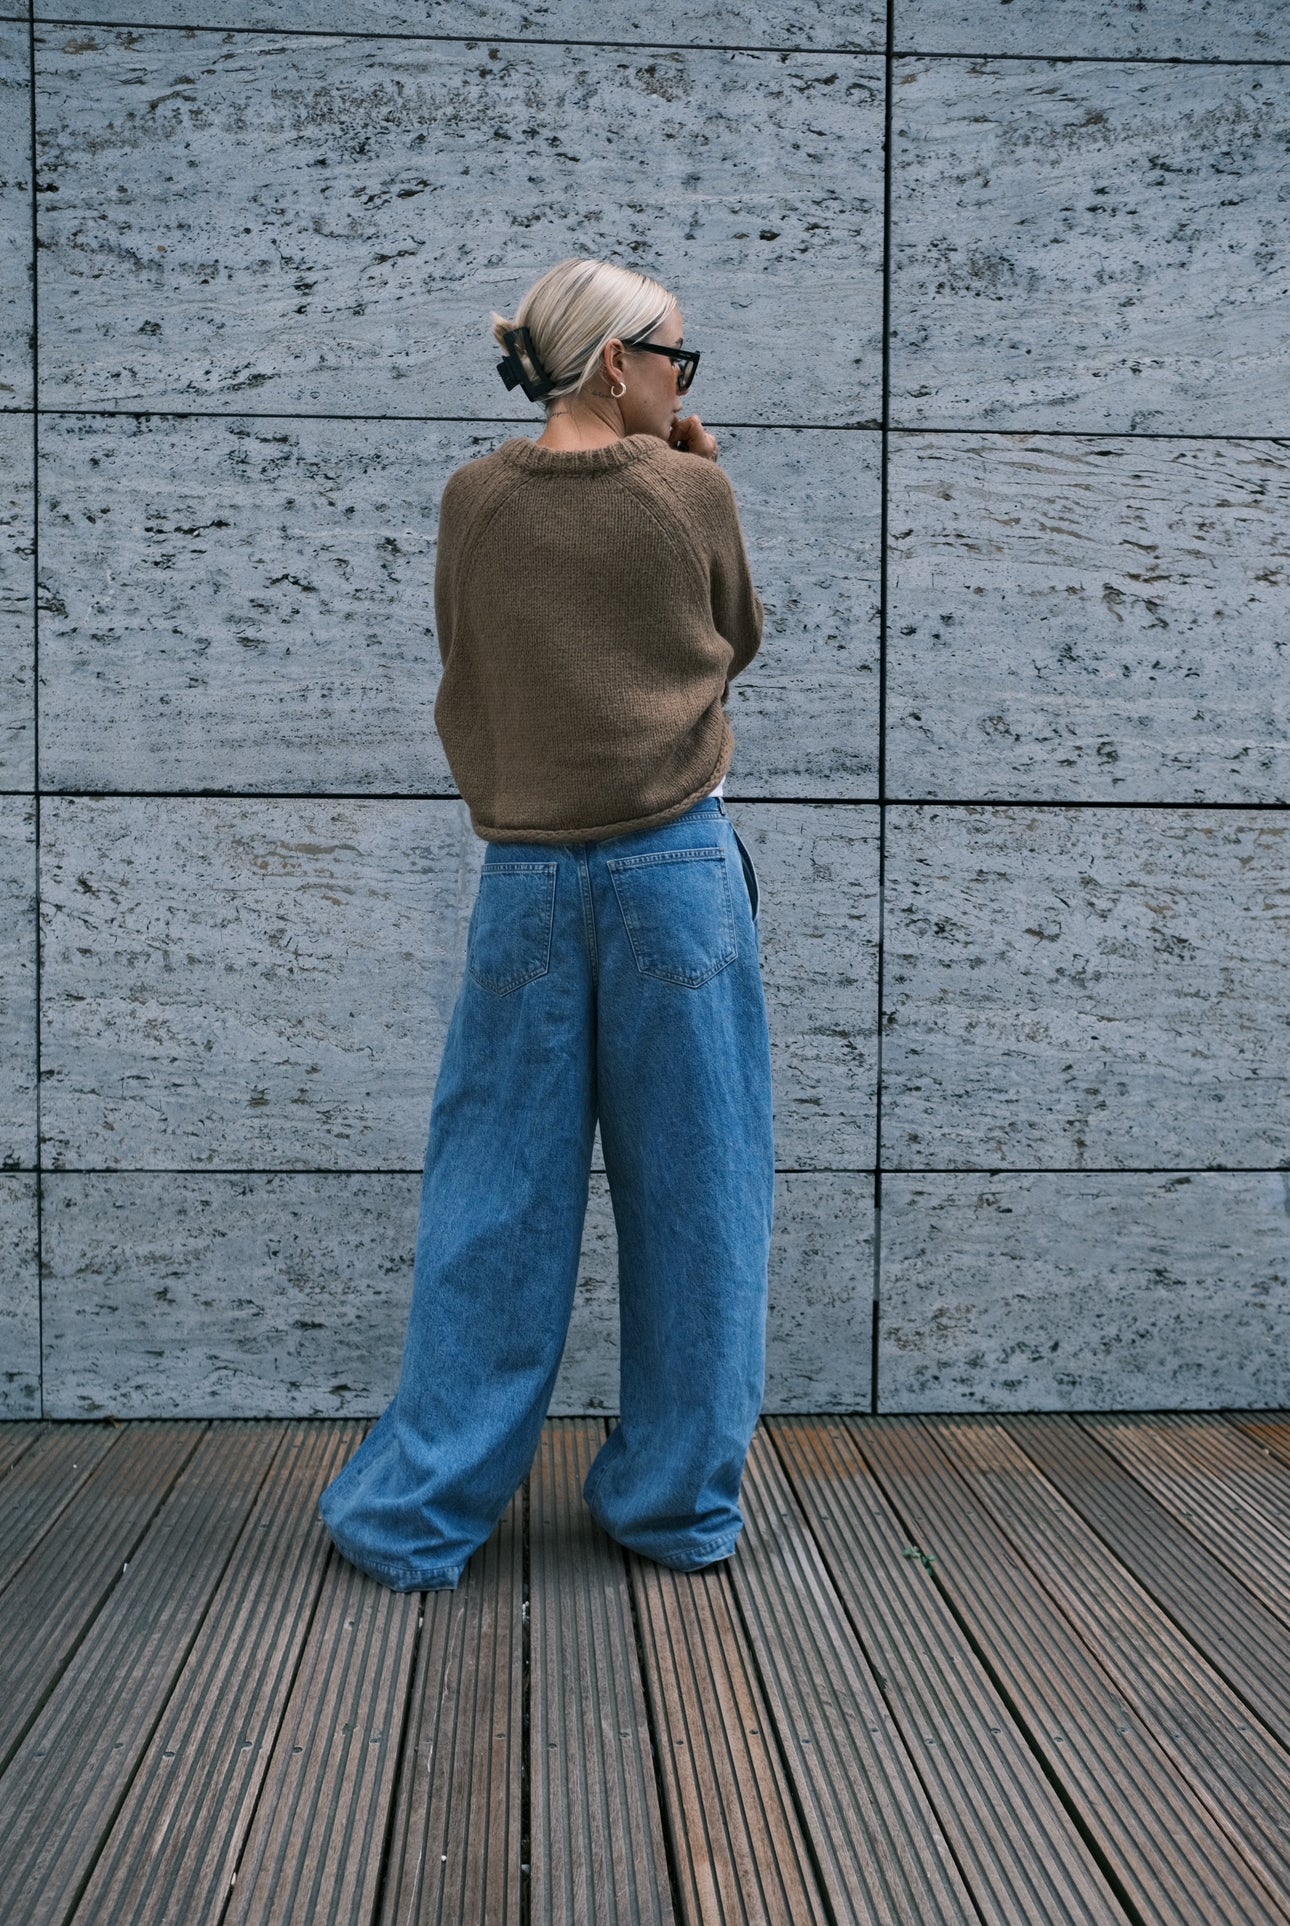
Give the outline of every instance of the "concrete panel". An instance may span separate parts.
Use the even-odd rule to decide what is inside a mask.
[[[90,416],[49,417],[42,429],[42,778],[61,789],[237,788],[250,790],[455,792],[432,718],[440,668],[432,614],[438,499],[449,472],[507,438],[508,429],[429,423]],[[762,654],[732,688],[730,715],[739,740],[732,791],[850,796],[876,790],[879,500],[878,438],[870,433],[747,429],[721,435],[721,457],[736,487],[755,573],[768,609]]]
[[[47,1415],[60,1417],[375,1415],[397,1388],[412,1280],[420,1181],[415,1175],[172,1175],[58,1174],[47,1178],[45,1334]],[[768,1338],[767,1409],[855,1409],[868,1407],[872,1281],[871,1178],[794,1175],[777,1184]],[[576,1302],[552,1412],[618,1410],[616,1241],[606,1181],[593,1177]]]
[[[59,190],[42,199],[41,389],[48,404],[239,408],[252,392],[258,409],[535,418],[498,383],[489,312],[511,313],[536,275],[570,252],[625,257],[676,287],[691,339],[706,353],[694,405],[715,419],[844,424],[879,414],[883,63],[878,57],[345,39],[86,29],[41,31],[41,176]]]
[[[0,789],[34,789],[34,616],[32,563],[34,539],[33,466],[34,415],[0,413]]]
[[[199,10],[188,0],[131,0],[130,19],[138,23],[188,26],[198,11],[203,25],[245,29],[423,33],[431,25],[435,35],[591,42],[609,38],[618,43],[691,47],[852,48],[881,51],[885,40],[886,9],[875,0],[849,0],[844,8],[829,0],[643,0],[615,11],[611,21],[593,0],[435,0],[431,11],[424,0],[202,0]],[[64,17],[78,21],[111,21],[120,17],[119,0],[75,0],[75,5],[42,12],[42,19]]]
[[[32,328],[33,324],[31,132],[29,32],[26,21],[0,19],[0,176],[0,408],[30,408],[33,404]]]
[[[1285,644],[1290,625],[1290,459],[1283,443],[949,435],[893,437],[891,452],[887,769],[889,790],[908,796],[999,799],[1270,802],[1290,797],[1290,721]]]
[[[722,431],[719,455],[735,486],[754,576],[767,611],[762,647],[752,665],[730,686],[729,713],[737,745],[726,788],[731,796],[853,800],[878,794],[881,446],[874,433],[756,429]]]
[[[454,790],[432,716],[440,669],[434,626],[433,591],[439,495],[453,467],[505,439],[507,430],[430,423],[74,417],[48,420],[43,431],[41,568],[47,612],[42,621],[42,777],[50,786],[74,789],[203,787],[325,792]]]
[[[0,1174],[0,1419],[28,1419],[41,1417],[40,1307],[37,1218],[37,1177],[33,1174]]]
[[[1290,814],[1277,811],[930,807],[889,810],[885,880],[883,1162],[898,1168],[1091,1168],[1192,1169],[1220,1165],[1264,1169],[1286,1163],[1290,1143],[1290,1012],[1285,995],[1285,959],[1290,946]]]
[[[897,65],[894,88],[891,343],[892,416],[899,425],[1284,435],[1290,425],[1290,247],[1284,215],[1290,107],[1278,69],[1244,66],[903,59]]]
[[[883,1184],[879,1385],[883,1411],[971,1411],[1201,1408],[1286,1405],[1290,1395],[1290,1172],[1180,1175],[1149,1173],[888,1177]]]
[[[752,856],[760,885],[759,932],[774,1070],[774,1115],[777,1168],[864,1171],[875,1163],[879,825],[877,807],[733,802],[728,813]]]
[[[1119,0],[1094,0],[1094,4],[1054,4],[1054,0],[895,0],[894,45],[903,50],[960,54],[992,54],[1174,59],[1284,59],[1290,56],[1290,35],[1283,0],[1142,0],[1128,7]]]
[[[57,798],[43,809],[43,1124],[50,1167],[419,1168],[424,1156],[434,1079],[464,963],[466,929],[483,851],[459,803]]]
[[[37,1162],[36,1123],[37,1053],[36,962],[37,941],[35,801],[29,797],[0,794],[0,1170],[33,1169]]]
[[[410,1291],[421,1179],[405,1175],[51,1175],[45,1179],[45,1340],[47,1415],[61,1418],[376,1414],[397,1385]]]

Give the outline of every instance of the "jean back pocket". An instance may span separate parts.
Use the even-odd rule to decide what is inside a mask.
[[[639,974],[685,987],[698,987],[728,965],[738,953],[725,850],[718,845],[698,848],[660,850],[608,860],[607,865]]]
[[[556,861],[484,863],[467,936],[467,969],[476,983],[494,994],[505,995],[548,973],[550,967],[557,867]]]

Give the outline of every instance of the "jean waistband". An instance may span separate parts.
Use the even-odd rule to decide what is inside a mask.
[[[639,836],[660,833],[694,821],[715,818],[728,819],[723,797],[708,795],[679,814],[662,823],[654,824],[642,829],[624,831],[621,836],[592,843],[588,847],[602,849],[606,847],[608,842],[619,842]]]
[[[499,842],[485,839],[484,864],[495,864],[507,861],[516,849],[553,851],[557,849],[602,851],[616,843],[652,833],[648,830],[626,830],[620,837],[587,841],[572,840],[566,844],[527,844],[520,842]],[[729,821],[723,797],[710,795],[701,799],[679,815],[651,828],[660,832],[694,820],[721,819]]]

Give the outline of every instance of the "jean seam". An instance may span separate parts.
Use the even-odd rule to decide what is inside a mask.
[[[703,987],[717,975],[730,967],[738,958],[739,953],[737,948],[701,977],[685,977],[655,969],[646,968],[637,961],[637,973],[648,980],[662,982],[674,987],[686,989],[698,989]]]
[[[745,892],[748,897],[752,921],[755,929],[758,922],[761,894],[760,883],[752,857],[741,839],[735,826],[731,823],[731,829],[740,861],[742,878],[745,884]],[[745,868],[751,868],[757,891],[757,902],[755,908],[752,901],[752,886],[749,882]]]
[[[576,872],[583,923],[584,939],[587,945],[592,982],[598,986],[600,973],[599,960],[599,945],[595,922],[594,892],[590,872],[590,860],[585,853],[579,852],[575,858]]]

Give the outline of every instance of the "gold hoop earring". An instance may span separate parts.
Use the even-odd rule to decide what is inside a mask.
[[[626,384],[624,383],[619,386],[612,386],[610,392],[612,398],[619,399],[626,395]]]

